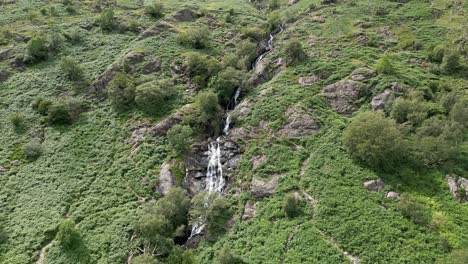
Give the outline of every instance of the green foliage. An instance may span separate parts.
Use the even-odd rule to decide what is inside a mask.
[[[274,11],[269,14],[267,23],[270,31],[272,31],[279,27],[280,26],[282,22],[281,19],[280,14],[278,11]]]
[[[444,53],[444,56],[442,61],[441,68],[446,72],[451,73],[455,72],[459,70],[461,65],[460,64],[460,56],[458,52],[454,51],[448,51]]]
[[[211,79],[208,87],[216,92],[218,96],[219,102],[223,105],[227,105],[232,97],[236,89],[244,86],[243,83],[246,79],[245,75],[241,72],[230,67],[221,72],[217,75]]]
[[[393,74],[395,71],[395,69],[392,63],[391,58],[389,54],[385,53],[376,63],[375,67],[378,73],[385,74]]]
[[[190,126],[183,125],[177,124],[170,129],[167,134],[169,142],[170,145],[177,155],[183,155],[186,151],[190,149],[190,146],[192,142],[193,131]]]
[[[36,36],[31,39],[27,44],[26,51],[26,58],[28,61],[35,62],[46,60],[48,57],[48,52],[47,43],[45,38],[40,36]]]
[[[109,84],[108,89],[108,95],[112,105],[115,110],[123,112],[128,110],[132,108],[135,102],[135,87],[133,81],[125,73],[119,72]]]
[[[213,58],[197,53],[190,53],[187,57],[187,65],[189,73],[192,78],[193,82],[202,87],[206,85],[210,77],[214,76],[221,70],[221,66],[219,62]]]
[[[60,49],[63,44],[65,40],[65,38],[62,34],[59,29],[55,28],[52,28],[51,32],[47,35],[47,41],[49,50],[53,52],[56,52]]]
[[[34,159],[32,160],[39,158],[40,155],[41,157],[42,152],[42,148],[40,143],[37,141],[31,141],[23,146],[23,154],[29,159]]]
[[[430,216],[428,211],[425,206],[425,205],[419,202],[410,196],[405,194],[403,195],[402,195],[398,204],[398,208],[399,208],[403,215],[412,221],[416,224],[427,226],[428,225],[430,220]]]
[[[135,92],[135,102],[138,108],[146,113],[153,114],[159,111],[164,102],[167,98],[167,94],[162,88],[157,85],[153,83],[147,83],[136,87]]]
[[[105,9],[104,9],[100,15],[97,21],[102,29],[105,30],[109,31],[114,29],[116,26],[116,20],[114,16],[114,12],[113,9],[109,8]]]
[[[77,61],[69,57],[64,57],[61,61],[60,65],[61,69],[65,74],[71,81],[79,81],[83,79],[83,70],[77,62]]]
[[[134,264],[156,264],[160,263],[154,256],[148,255],[140,255],[133,258],[132,259],[131,263]]]
[[[186,249],[184,250],[177,246],[173,248],[173,249],[169,256],[167,257],[166,262],[166,263],[181,264],[194,264],[196,263],[194,259],[194,252],[190,249]]]
[[[53,104],[51,100],[46,99],[40,96],[35,98],[32,104],[32,108],[42,115],[47,115],[50,107]]]
[[[297,194],[289,194],[285,196],[283,203],[283,211],[287,217],[292,218],[296,217],[302,214],[302,208],[301,204],[302,202],[300,198]]]
[[[446,50],[444,45],[438,45],[430,48],[428,53],[428,57],[432,62],[441,63],[442,61]]]
[[[397,128],[394,121],[385,117],[383,113],[379,112],[365,112],[358,115],[346,129],[343,136],[344,143],[349,153],[353,158],[370,166],[375,168],[388,169],[394,169],[405,155],[402,135]]]
[[[56,102],[56,103],[51,104],[47,111],[48,119],[49,124],[56,125],[64,125],[71,124],[73,120],[69,112],[68,111],[66,104],[62,102]]]
[[[25,117],[24,114],[20,113],[15,113],[10,115],[9,115],[8,119],[15,129],[21,128],[24,124]]]
[[[145,7],[145,13],[154,18],[159,18],[164,16],[164,8],[163,4],[158,1],[153,1]]]
[[[285,49],[285,53],[287,60],[288,64],[294,65],[302,61],[306,58],[306,55],[303,49],[301,44],[298,40],[292,39],[286,44]]]
[[[245,263],[240,257],[236,256],[233,254],[228,246],[224,246],[218,253],[216,257],[215,263],[218,264],[241,264]]]
[[[196,49],[203,49],[208,47],[210,43],[211,40],[210,33],[207,28],[202,27],[200,28],[193,28],[181,33],[177,36],[177,41],[182,45],[188,46],[193,48]]]
[[[64,249],[69,250],[75,248],[80,241],[81,239],[80,233],[78,231],[75,226],[75,223],[71,220],[65,220],[58,226],[58,231],[56,235],[56,239],[59,243]]]
[[[198,122],[202,123],[206,123],[210,124],[212,128],[216,128],[218,124],[219,115],[220,111],[220,107],[218,101],[218,96],[214,92],[210,90],[205,90],[207,91],[202,91],[197,94],[196,102],[196,106],[200,113]]]
[[[232,218],[232,213],[230,205],[226,199],[222,196],[216,193],[210,194],[203,193],[199,193],[192,198],[192,206],[190,212],[190,216],[192,224],[199,223],[200,219],[203,219],[203,223],[205,223],[211,237],[215,237],[221,235],[227,231],[227,222]]]
[[[234,57],[234,63],[230,66],[235,66],[243,70],[248,70],[256,57],[256,44],[251,41],[252,40],[246,39],[238,44],[236,48],[236,53],[237,57],[238,58]]]

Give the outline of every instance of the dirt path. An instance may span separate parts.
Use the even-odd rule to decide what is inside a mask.
[[[53,240],[50,242],[45,246],[41,249],[39,258],[37,262],[35,263],[38,264],[44,264],[46,259],[46,253],[48,249],[52,246],[53,242]]]

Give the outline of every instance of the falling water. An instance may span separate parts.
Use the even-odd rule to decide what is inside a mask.
[[[223,177],[223,173],[221,161],[220,137],[217,137],[216,142],[212,142],[209,146],[209,158],[207,170],[206,181],[206,191],[210,194],[215,192],[220,193],[223,191],[225,184],[225,180]]]

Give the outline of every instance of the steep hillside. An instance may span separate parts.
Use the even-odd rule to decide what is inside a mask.
[[[409,1],[242,0],[98,1],[46,1],[0,0],[0,263],[263,263],[468,263],[468,33],[468,3],[459,0]]]

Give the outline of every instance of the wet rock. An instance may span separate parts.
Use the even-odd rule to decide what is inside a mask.
[[[1,50],[0,53],[0,61],[1,61],[5,60],[8,56],[12,49],[8,48],[7,49]]]
[[[390,191],[392,192],[388,192],[386,195],[386,198],[391,199],[398,199],[400,198],[400,194],[396,192]]]
[[[169,130],[171,128],[175,125],[181,122],[186,111],[189,111],[190,107],[190,105],[186,104],[188,105],[185,105],[176,112],[172,114],[168,117],[157,124],[151,128],[150,129],[152,135],[155,136],[165,136],[166,134]]]
[[[250,200],[248,201],[247,201],[244,207],[244,214],[243,212],[242,219],[243,221],[251,219],[256,216],[256,202],[251,200]]]
[[[113,80],[117,73],[120,69],[120,67],[117,63],[113,63],[115,64],[110,65],[102,74],[98,76],[91,86],[92,86],[94,90],[100,92],[106,89],[109,83]]]
[[[142,69],[142,73],[148,75],[146,74],[151,74],[160,71],[161,67],[161,62],[159,59],[155,59],[155,60],[148,62],[144,65]]]
[[[372,110],[375,111],[380,110],[384,110],[393,96],[393,92],[392,91],[387,89],[382,93],[378,95],[373,97],[371,102]]]
[[[192,22],[199,18],[200,16],[199,14],[195,12],[191,9],[185,8],[187,9],[178,10],[175,15],[171,18],[177,22]]]
[[[363,183],[364,187],[366,187],[369,191],[378,192],[383,191],[384,187],[384,182],[382,179],[378,179],[376,180],[370,180]]]
[[[332,109],[341,114],[349,116],[358,108],[356,102],[360,97],[363,91],[364,85],[363,83],[351,80],[342,80],[327,86],[322,90],[321,95],[325,97],[330,103]]]
[[[284,137],[295,137],[311,135],[315,134],[319,131],[320,127],[318,120],[314,117],[303,110],[299,108],[292,107],[285,113],[288,118],[286,124],[281,130],[279,130],[277,134]]]
[[[265,59],[263,59],[256,64],[254,69],[254,73],[250,80],[250,84],[251,83],[255,86],[257,86],[269,80],[270,76],[268,64],[270,63]]]
[[[5,69],[0,68],[0,82],[6,81],[11,75],[11,73]]]
[[[231,116],[232,116],[234,120],[240,120],[246,118],[251,112],[251,105],[250,101],[246,100],[244,100],[236,106],[236,108],[232,111]]]
[[[316,75],[312,75],[310,76],[300,77],[298,82],[299,82],[300,85],[305,86],[310,86],[315,84],[319,82],[320,81],[320,77]]]
[[[276,190],[280,176],[279,175],[275,175],[269,180],[260,179],[256,178],[252,179],[251,187],[250,190],[252,195],[256,198],[263,198],[268,197],[276,193]]]
[[[175,175],[172,170],[173,165],[174,167],[175,161],[171,160],[173,161],[166,161],[162,164],[161,169],[159,175],[159,183],[158,188],[157,188],[159,192],[165,195],[168,193],[171,188],[175,186]]]
[[[453,175],[446,177],[449,188],[449,190],[452,194],[459,202],[463,203],[468,202],[468,180],[465,178]]]
[[[366,68],[358,68],[351,73],[351,79],[355,81],[359,81],[364,82],[370,79],[375,76],[375,72],[373,70]]]

